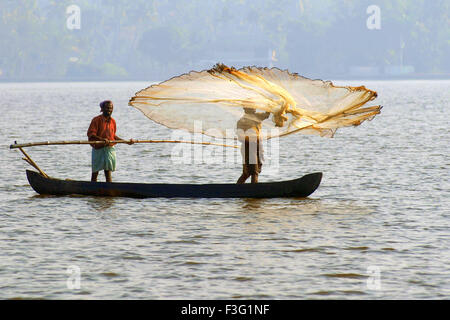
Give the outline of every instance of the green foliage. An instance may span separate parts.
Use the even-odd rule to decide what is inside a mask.
[[[450,73],[450,0],[347,0],[343,1],[325,0],[268,0],[262,1],[240,0],[101,0],[57,0],[5,0],[0,2],[0,79],[58,79],[99,78],[159,80],[194,69],[209,67],[220,61],[237,66],[250,64],[267,65],[272,64],[310,77],[345,75],[351,66],[375,66],[381,68],[392,65],[414,65],[417,71],[423,73]],[[75,3],[81,8],[81,30],[69,30],[66,26],[66,8]],[[382,29],[368,30],[365,23],[368,17],[366,10],[369,5],[380,6]],[[274,50],[276,59],[271,61],[268,54]]]

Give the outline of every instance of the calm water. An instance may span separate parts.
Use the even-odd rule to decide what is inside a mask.
[[[380,115],[358,127],[339,130],[333,140],[314,136],[291,135],[280,140],[279,167],[267,165],[260,177],[260,181],[273,181],[298,177],[308,172],[323,171],[324,177],[318,190],[306,200],[294,199],[249,200],[243,199],[143,199],[99,198],[80,196],[57,197],[37,195],[28,184],[25,174],[26,165],[19,151],[8,149],[9,143],[54,140],[83,140],[92,117],[98,114],[98,102],[108,98],[115,102],[114,116],[118,125],[118,135],[124,138],[151,139],[173,139],[171,131],[153,123],[127,104],[129,97],[149,83],[66,83],[0,84],[0,129],[2,140],[0,158],[0,298],[91,299],[362,299],[450,299],[450,225],[449,136],[450,81],[342,82],[338,84],[364,85],[379,92],[377,103],[385,106]],[[174,145],[117,145],[118,169],[113,175],[114,181],[193,183],[234,182],[240,174],[240,164],[175,163],[171,157]],[[52,177],[88,180],[90,176],[90,146],[77,145],[28,148],[29,155]],[[79,290],[76,282],[79,270]]]

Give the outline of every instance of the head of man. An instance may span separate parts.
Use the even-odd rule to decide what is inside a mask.
[[[106,118],[107,118],[111,117],[113,110],[113,105],[112,101],[108,100],[106,100],[100,103],[100,105],[101,111]]]
[[[244,112],[247,114],[255,114],[256,112],[257,111],[253,108],[244,108]]]

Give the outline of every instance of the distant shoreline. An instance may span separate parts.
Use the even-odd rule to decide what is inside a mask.
[[[0,83],[4,83],[47,82],[146,82],[157,83],[173,77],[173,75],[168,75],[165,79],[159,80],[140,78],[130,78],[120,77],[116,78],[98,77],[81,77],[77,78],[71,77],[45,78],[43,77],[5,78],[0,77]],[[415,74],[396,76],[366,76],[362,75],[358,76],[352,75],[336,75],[321,77],[320,75],[312,77],[305,76],[306,78],[336,81],[373,80],[382,81],[405,80],[450,80],[450,74],[419,74]]]

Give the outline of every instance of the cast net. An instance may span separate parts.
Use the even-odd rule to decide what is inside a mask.
[[[293,133],[311,134],[332,137],[339,127],[356,126],[380,113],[381,106],[362,107],[368,102],[376,98],[377,93],[364,87],[336,86],[329,81],[313,80],[276,68],[245,67],[238,70],[218,63],[212,69],[199,72],[193,71],[170,79],[137,92],[128,104],[143,112],[151,120],[173,129],[183,129],[193,133],[202,133],[212,137],[234,139],[238,138],[238,129],[257,126],[261,138],[266,139]]]

